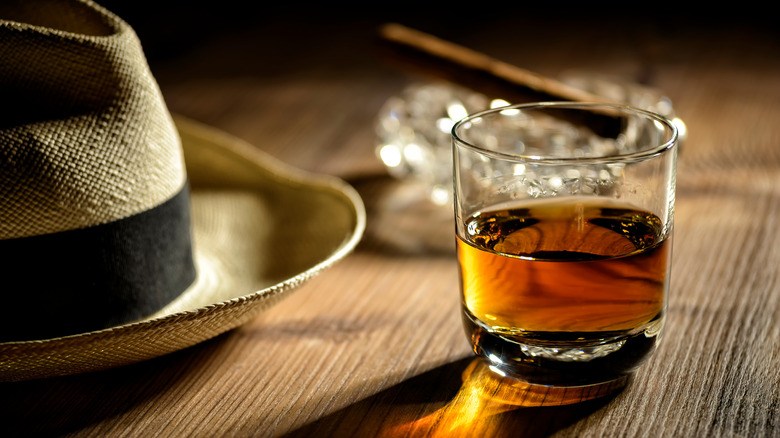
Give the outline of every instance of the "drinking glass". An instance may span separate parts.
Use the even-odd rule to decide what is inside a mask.
[[[624,382],[655,350],[663,332],[671,265],[677,143],[678,132],[674,123],[662,116],[629,106],[591,103],[544,102],[507,106],[473,114],[456,123],[452,130],[454,181],[454,203],[463,322],[474,352],[483,358],[494,372],[534,385],[565,388],[588,387]]]

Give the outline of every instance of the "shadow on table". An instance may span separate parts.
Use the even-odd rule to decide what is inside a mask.
[[[552,395],[520,386],[517,382],[495,375],[480,359],[466,358],[429,371],[306,425],[284,436],[287,437],[310,436],[403,436],[407,437],[436,436],[482,436],[501,437],[508,436],[541,437],[550,435],[592,414],[603,407],[623,389],[625,383],[593,390],[576,390]]]
[[[201,368],[207,366],[211,358],[220,356],[218,352],[225,345],[224,338],[225,334],[192,347],[160,357],[135,364],[108,370],[90,373],[18,382],[0,383],[0,423],[3,429],[2,436],[14,437],[61,436],[79,433],[106,420],[138,408],[161,394],[181,384],[183,380],[199,374]]]

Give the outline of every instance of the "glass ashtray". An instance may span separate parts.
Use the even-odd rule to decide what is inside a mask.
[[[484,95],[453,84],[419,82],[408,85],[399,95],[389,98],[379,111],[376,121],[376,153],[390,175],[399,179],[413,181],[421,186],[430,201],[438,205],[450,205],[452,196],[452,172],[451,129],[456,122],[468,115],[479,111],[509,105],[507,101],[500,99],[490,99]],[[679,129],[681,145],[685,137],[685,125],[675,114],[671,100],[658,89],[618,78],[586,72],[569,72],[558,78],[561,82],[584,90],[612,101],[625,104],[659,114],[673,121]]]

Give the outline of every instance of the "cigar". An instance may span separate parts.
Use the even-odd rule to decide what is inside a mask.
[[[389,23],[379,27],[380,47],[389,61],[401,64],[404,69],[412,70],[429,78],[443,79],[495,98],[500,98],[515,103],[546,101],[572,101],[607,102],[604,98],[556,80],[496,59],[485,54],[396,23]]]
[[[396,23],[390,23],[379,27],[379,48],[385,59],[407,71],[413,72],[432,80],[444,80],[486,95],[491,98],[500,98],[513,104],[520,103],[551,101],[567,101],[609,103],[606,99],[586,91],[499,60],[482,53]],[[621,131],[622,120],[606,113],[602,115],[593,114],[585,120],[578,121],[587,125],[597,134],[608,137],[613,137]]]

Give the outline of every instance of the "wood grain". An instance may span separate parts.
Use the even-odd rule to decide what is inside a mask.
[[[733,21],[674,23],[611,21],[591,15],[562,23],[538,13],[496,15],[490,22],[450,21],[451,28],[434,19],[419,27],[513,64],[550,76],[576,69],[640,80],[666,91],[690,132],[679,162],[672,279],[666,333],[659,349],[622,390],[609,396],[566,406],[537,407],[507,397],[507,384],[473,378],[473,358],[460,324],[457,275],[450,213],[420,202],[416,189],[388,177],[374,153],[374,117],[385,100],[419,77],[381,63],[371,43],[384,19],[279,19],[236,20],[232,26],[203,26],[203,14],[182,21],[178,11],[152,16],[123,7],[147,47],[163,43],[161,24],[191,26],[207,32],[151,57],[153,68],[171,110],[227,130],[296,167],[345,177],[361,194],[368,207],[368,231],[356,252],[251,323],[201,345],[144,363],[100,373],[0,385],[0,416],[8,436],[341,436],[780,437],[780,67],[780,39],[772,26],[741,26]],[[543,32],[553,25],[567,32]]]

